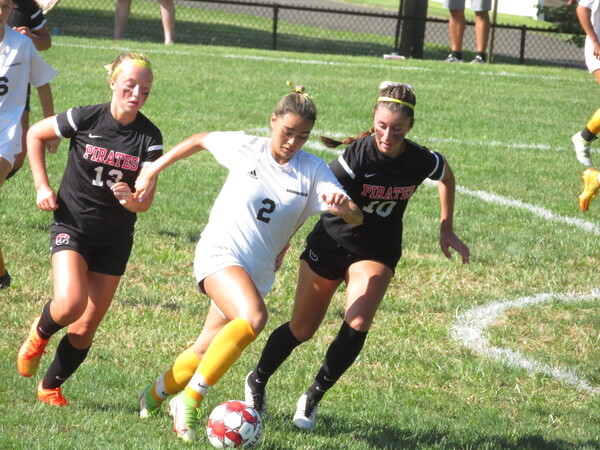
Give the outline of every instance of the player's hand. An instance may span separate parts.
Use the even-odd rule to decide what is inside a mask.
[[[327,194],[322,194],[321,199],[327,206],[330,212],[335,215],[340,216],[346,215],[350,212],[349,203],[349,199],[346,195],[339,193],[329,193]]]
[[[445,256],[450,260],[453,257],[448,249],[452,248],[461,255],[463,264],[469,263],[470,251],[468,247],[454,232],[447,230],[442,230],[440,233],[440,247]]]
[[[600,60],[600,43],[594,43],[593,46],[593,54],[595,57],[595,58]]]
[[[55,139],[48,141],[46,141],[46,149],[49,153],[54,154],[56,153],[59,145],[61,141],[61,139],[57,138],[59,139]]]
[[[39,208],[44,211],[55,211],[58,207],[56,200],[57,198],[55,192],[48,186],[44,186],[37,190],[36,203]]]
[[[24,35],[29,37],[31,39],[35,38],[34,37],[34,35],[29,28],[25,26],[20,26],[22,27],[13,27],[13,31],[14,30]]]
[[[134,200],[132,192],[128,184],[124,182],[119,182],[112,186],[111,189],[117,200],[119,200],[120,204],[125,205]]]
[[[154,187],[156,183],[156,176],[152,176],[147,173],[142,172],[138,177],[135,182],[135,193],[133,194],[133,198],[138,201],[142,201],[146,193],[150,192]]]
[[[278,271],[281,267],[284,258],[290,246],[290,245],[289,241],[282,250],[277,256],[275,262],[275,271]]]

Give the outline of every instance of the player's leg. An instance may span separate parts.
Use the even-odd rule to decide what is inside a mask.
[[[443,7],[449,10],[450,15],[449,20],[449,33],[451,48],[451,52],[445,61],[450,62],[462,62],[462,56],[463,38],[466,25],[464,10],[465,6],[465,0],[443,0]]]
[[[379,262],[368,260],[355,262],[349,267],[347,277],[346,302],[346,312],[345,319],[342,325],[327,351],[322,365],[313,383],[298,401],[297,408],[293,421],[296,426],[303,429],[310,429],[314,426],[318,404],[325,394],[329,390],[354,362],[362,349],[369,329],[393,275],[393,271],[385,265]]]
[[[160,6],[161,16],[164,33],[164,40],[165,44],[169,45],[174,43],[175,37],[175,14],[176,16],[174,1],[172,0],[159,0]]]
[[[10,173],[12,168],[12,164],[6,159],[2,156],[0,154],[0,186],[1,188],[4,183],[4,182],[7,178],[8,174]]]
[[[266,385],[269,379],[298,345],[312,338],[324,318],[332,297],[342,280],[330,280],[317,275],[304,260],[301,259],[294,307],[290,321],[285,323],[273,331],[267,341],[256,366],[253,371],[248,374],[245,385],[245,401],[258,409],[262,416],[267,415]]]
[[[600,132],[600,109],[597,109],[586,125],[586,126],[581,132],[575,133],[572,137],[572,142],[573,142],[577,158],[581,163],[589,167],[592,167],[591,152],[591,144],[597,137]],[[593,72],[600,74],[600,70]]]
[[[116,0],[115,9],[114,26],[113,39],[118,40],[122,39],[125,31],[130,13],[131,5],[131,0]]]
[[[166,372],[156,379],[154,383],[146,388],[140,395],[140,418],[146,418],[158,411],[163,401],[169,396],[177,394],[182,391],[192,378],[198,366],[201,359],[213,338],[229,321],[223,318],[222,313],[215,307],[211,305],[201,333],[196,343],[185,350],[177,357],[174,363]]]
[[[5,266],[2,248],[0,248],[0,289],[6,288],[10,286],[11,282],[11,279],[9,274]]]
[[[579,202],[581,211],[586,212],[592,199],[596,197],[600,188],[600,172],[592,168],[587,168],[582,174],[582,178],[584,185],[583,189],[579,197]]]
[[[169,405],[174,417],[176,433],[186,441],[195,441],[197,420],[194,420],[197,406],[203,399],[208,389],[217,382],[239,357],[245,348],[252,342],[265,326],[267,318],[267,311],[262,297],[247,272],[241,266],[229,266],[206,277],[203,281],[203,289],[223,314],[220,323],[225,324],[210,342],[191,380],[180,394],[171,401]],[[205,345],[197,341],[197,346]],[[219,319],[214,317],[215,322]],[[219,325],[216,323],[209,326]]]
[[[74,322],[69,325],[67,333],[58,345],[53,361],[47,370],[38,388],[38,398],[45,403],[56,404],[52,401],[58,393],[62,398],[61,385],[73,374],[86,358],[94,336],[111,303],[120,281],[121,276],[108,275],[90,271],[87,275],[87,283],[89,295],[86,308],[82,315]]]
[[[82,316],[87,305],[88,292],[87,273],[87,264],[81,254],[71,250],[63,250],[56,253],[52,256],[54,291],[54,298],[45,304],[41,315],[35,319],[26,338],[19,351],[17,359],[17,366],[20,374],[27,377],[31,376],[36,373],[39,362],[50,337],[64,327],[74,322]]]
[[[486,63],[486,53],[491,25],[488,10],[476,11],[475,27],[476,41],[476,56],[470,63]]]

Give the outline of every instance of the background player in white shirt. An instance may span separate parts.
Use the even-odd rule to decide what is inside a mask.
[[[349,199],[326,164],[321,159],[300,150],[308,139],[316,118],[316,107],[300,85],[281,99],[271,119],[272,134],[270,138],[250,136],[242,132],[217,132],[196,134],[177,145],[156,162],[136,183],[136,195],[143,196],[147,186],[152,186],[152,177],[171,164],[202,150],[209,150],[229,171],[229,175],[211,210],[210,217],[197,246],[194,269],[199,288],[212,300],[204,327],[195,345],[184,351],[169,370],[143,391],[140,398],[141,417],[146,417],[157,410],[168,395],[179,394],[171,400],[169,407],[174,419],[174,430],[186,441],[196,440],[196,409],[209,387],[215,384],[263,329],[267,320],[267,310],[263,299],[270,289],[290,238],[309,216],[326,210],[354,225],[362,223],[362,212]]]
[[[456,249],[465,264],[469,259],[469,249],[453,232],[455,180],[452,171],[442,155],[405,138],[413,127],[416,98],[411,87],[405,84],[384,82],[380,88],[373,115],[373,128],[359,137],[344,140],[351,145],[329,165],[344,188],[364,213],[364,223],[353,230],[326,212],[307,237],[307,245],[302,255],[294,308],[291,320],[271,332],[256,368],[246,377],[246,402],[254,406],[264,415],[267,409],[265,388],[268,380],[298,345],[311,339],[324,318],[334,293],[346,281],[346,300],[344,321],[337,335],[329,347],[322,365],[309,389],[299,398],[293,424],[302,429],[313,429],[318,404],[324,395],[353,363],[361,351],[380,304],[387,290],[402,252],[402,220],[407,203],[421,183],[427,178],[437,180],[441,206],[440,247],[446,257],[450,258],[449,248]],[[333,147],[343,143],[324,138],[326,145]]]
[[[16,156],[22,152],[22,130],[20,121],[26,104],[28,82],[37,88],[44,117],[50,116],[54,114],[52,95],[49,83],[57,73],[39,56],[30,38],[10,28],[7,24],[9,18],[15,7],[15,3],[11,0],[0,0],[0,188],[12,169]],[[0,289],[10,285],[10,277],[5,267],[2,252],[0,247]],[[55,140],[47,143],[48,151],[56,151],[59,141]]]
[[[580,211],[587,212],[591,199],[595,198],[600,188],[600,174],[597,170],[592,168],[591,149],[591,144],[600,132],[600,109],[597,109],[582,131],[574,134],[572,138],[577,158],[582,164],[589,167],[582,174],[584,185],[583,190],[579,196]],[[586,34],[584,53],[586,64],[590,73],[593,73],[600,85],[600,0],[580,0],[577,9],[578,18]]]
[[[159,129],[140,112],[149,96],[153,81],[152,66],[144,54],[123,53],[108,66],[112,96],[110,103],[72,108],[34,124],[28,133],[29,159],[37,194],[36,203],[41,210],[55,212],[50,236],[54,297],[43,306],[41,316],[35,319],[17,357],[17,367],[20,374],[28,378],[35,374],[49,339],[65,326],[68,330],[57,347],[55,357],[38,385],[37,396],[40,401],[57,406],[68,405],[60,388],[86,358],[96,332],[113,299],[128,262],[132,247],[136,214],[150,209],[153,199],[153,190],[149,190],[143,201],[134,200],[132,192],[136,178],[152,163],[162,155],[162,136]],[[67,163],[57,195],[51,186],[45,164],[44,143],[58,138],[70,138]]]

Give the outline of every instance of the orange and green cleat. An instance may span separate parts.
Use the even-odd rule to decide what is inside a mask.
[[[36,373],[41,357],[45,353],[44,350],[49,340],[40,337],[37,331],[37,328],[41,315],[34,320],[28,335],[21,347],[18,353],[17,360],[17,367],[20,374],[26,377],[30,377]]]
[[[582,179],[584,183],[584,187],[583,190],[579,196],[579,202],[581,211],[586,212],[592,199],[596,197],[600,188],[598,179],[599,171],[591,168],[587,168],[582,174]]]
[[[42,387],[43,379],[39,384],[37,390],[37,396],[40,401],[47,404],[57,406],[68,406],[68,402],[62,394],[60,387],[52,389],[45,389]]]

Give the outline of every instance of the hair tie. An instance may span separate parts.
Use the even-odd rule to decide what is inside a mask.
[[[380,102],[393,102],[401,104],[408,107],[413,110],[415,109],[415,105],[412,104],[408,102],[390,97],[378,97],[377,101]]]

